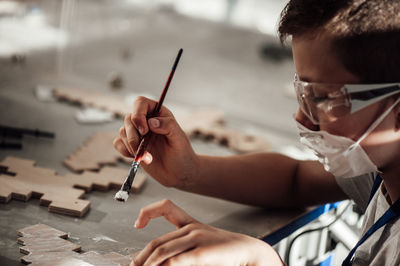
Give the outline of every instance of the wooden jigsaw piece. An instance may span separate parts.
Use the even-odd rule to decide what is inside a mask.
[[[126,176],[128,173],[128,169],[121,169],[113,167],[105,166],[98,172],[85,172],[79,175],[77,174],[67,174],[65,177],[71,185],[71,186],[83,189],[88,192],[94,189],[102,191],[106,191],[110,189],[120,189],[125,180]],[[139,172],[135,178],[134,182],[133,182],[131,191],[136,193],[140,191],[147,179],[147,175],[141,172]]]
[[[21,262],[25,264],[29,264],[31,266],[44,266],[65,265],[72,266],[76,265],[83,266],[87,266],[84,264],[72,264],[75,263],[75,257],[78,257],[79,253],[77,253],[73,251],[55,251],[47,252],[49,251],[42,252],[36,251],[34,252],[29,254],[22,257],[21,258]],[[70,262],[74,262],[70,264],[69,265]],[[67,264],[62,264],[62,263],[66,263]],[[86,264],[89,265],[91,264]]]
[[[27,238],[22,237],[18,239],[18,243],[19,243],[25,246],[20,247],[20,253],[27,254],[39,252],[52,252],[59,251],[57,252],[68,251],[80,251],[82,247],[64,239],[58,238],[41,238],[43,237]]]
[[[0,175],[0,180],[3,184],[0,188],[0,202],[6,203],[12,198],[27,200],[31,197],[35,197],[40,199],[40,204],[44,206],[48,206],[49,211],[62,214],[80,217],[87,213],[90,207],[90,201],[81,199],[84,195],[85,191],[88,192],[94,189],[106,191],[112,188],[119,189],[122,185],[129,170],[120,169],[112,167],[105,167],[98,172],[85,172],[81,175],[70,174],[65,176],[58,176],[54,170],[34,166],[34,161],[13,157],[7,157],[1,163],[16,172],[15,176],[8,176]],[[139,172],[132,187],[132,192],[138,192],[146,181],[147,176]]]
[[[268,141],[266,141],[264,137],[259,136],[251,135],[244,134],[238,131],[234,132],[236,133],[231,134],[227,137],[228,139],[228,143],[229,147],[238,152],[243,153],[255,152],[266,151],[270,149],[270,145]]]
[[[58,252],[71,251],[80,251],[81,247],[71,242],[66,240],[68,238],[68,234],[43,224],[38,224],[18,230],[17,233],[20,236],[17,241],[19,244],[24,245],[20,249],[20,253],[27,254],[39,252],[47,252],[54,251]]]
[[[104,254],[103,257],[112,261],[113,262],[118,264],[122,266],[129,266],[132,260],[130,257],[124,256],[118,253],[114,252],[109,252],[111,253]]]
[[[25,201],[27,201],[31,198],[32,194],[32,190],[28,187],[22,182],[18,180],[11,176],[0,175],[0,183],[2,184],[0,187],[0,202],[2,203],[6,203],[13,199]]]
[[[17,235],[23,237],[36,237],[40,236],[48,238],[60,238],[67,239],[68,237],[68,233],[63,232],[59,230],[44,224],[38,224],[30,226],[17,230]]]
[[[203,128],[210,128],[224,124],[224,114],[220,110],[208,108],[206,109],[201,109],[192,113],[185,117],[178,118],[177,120],[183,130],[189,137],[201,134]]]
[[[80,199],[76,199],[74,200],[65,201],[63,200],[53,200],[48,207],[49,211],[52,212],[67,215],[73,216],[80,217],[84,216],[86,214],[90,207],[90,201]]]
[[[124,158],[114,148],[112,144],[115,137],[117,136],[115,132],[99,132],[88,138],[80,148],[72,154],[67,157],[64,161],[65,165],[74,171],[78,172],[86,170],[96,170],[100,169],[102,165],[111,164],[116,164],[118,160]],[[131,159],[127,161],[133,161]]]
[[[195,136],[202,137],[207,140],[214,140],[218,143],[225,145],[234,150],[242,153],[262,151],[269,150],[270,146],[268,142],[262,137],[245,134],[237,130],[230,129],[223,126],[224,122],[224,116],[221,111],[213,109],[204,109],[193,113],[186,117],[179,119],[180,124],[182,128],[189,137]]]
[[[76,172],[79,172],[85,170],[95,170],[99,169],[99,165],[91,159],[86,160],[78,160],[74,158],[70,157],[68,157],[63,161],[64,165],[68,167],[70,169]]]
[[[80,259],[92,265],[96,265],[102,266],[100,265],[109,266],[117,266],[124,265],[129,266],[131,261],[128,257],[123,256],[117,253],[120,257],[117,258],[115,255],[107,255],[109,256],[99,254],[99,253],[93,251],[89,251],[80,255],[79,258]],[[122,264],[119,262],[123,262]]]
[[[54,94],[57,98],[68,101],[74,103],[79,103],[80,105],[92,107],[107,110],[121,117],[122,117],[131,111],[131,105],[125,102],[123,98],[113,95],[109,93],[104,93],[87,89],[77,88],[58,87],[54,89]]]
[[[45,266],[61,265],[76,266],[85,266],[90,265],[103,266],[126,266],[130,265],[132,258],[128,256],[124,256],[118,253],[112,252],[103,255],[93,251],[90,251],[82,254],[76,252],[81,250],[81,246],[75,244],[67,240],[68,234],[43,224],[38,224],[24,228],[17,231],[18,235],[23,237],[18,238],[17,242],[25,246],[20,247],[20,252],[27,255],[22,257],[21,261],[26,264]]]

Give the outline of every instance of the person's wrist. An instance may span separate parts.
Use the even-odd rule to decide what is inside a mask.
[[[187,158],[189,160],[186,160],[185,164],[185,168],[180,175],[181,176],[177,179],[179,180],[174,187],[178,189],[185,190],[191,190],[191,189],[196,187],[197,185],[200,173],[201,165],[201,156],[200,156],[193,152],[193,154]]]

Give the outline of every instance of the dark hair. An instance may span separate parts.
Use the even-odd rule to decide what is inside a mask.
[[[297,36],[309,38],[315,38],[320,35],[327,34],[332,37],[332,46],[334,51],[347,70],[356,75],[365,83],[400,82],[400,1],[396,0],[290,0],[282,12],[278,31],[281,42],[284,43],[288,36]]]

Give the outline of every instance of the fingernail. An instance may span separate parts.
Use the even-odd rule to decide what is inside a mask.
[[[151,159],[149,155],[145,155],[143,158],[146,164],[147,163],[148,165],[148,162],[149,164]]]
[[[134,227],[137,228],[137,225],[138,221],[135,221]]]
[[[143,135],[144,135],[144,128],[141,126],[139,126],[138,129],[140,134]]]
[[[157,119],[153,118],[149,120],[149,122],[151,125],[152,126],[156,128],[158,128],[160,125],[160,121]]]

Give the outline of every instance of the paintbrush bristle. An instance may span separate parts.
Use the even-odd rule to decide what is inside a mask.
[[[129,196],[128,192],[121,190],[117,192],[114,197],[115,200],[123,202],[126,202]]]

